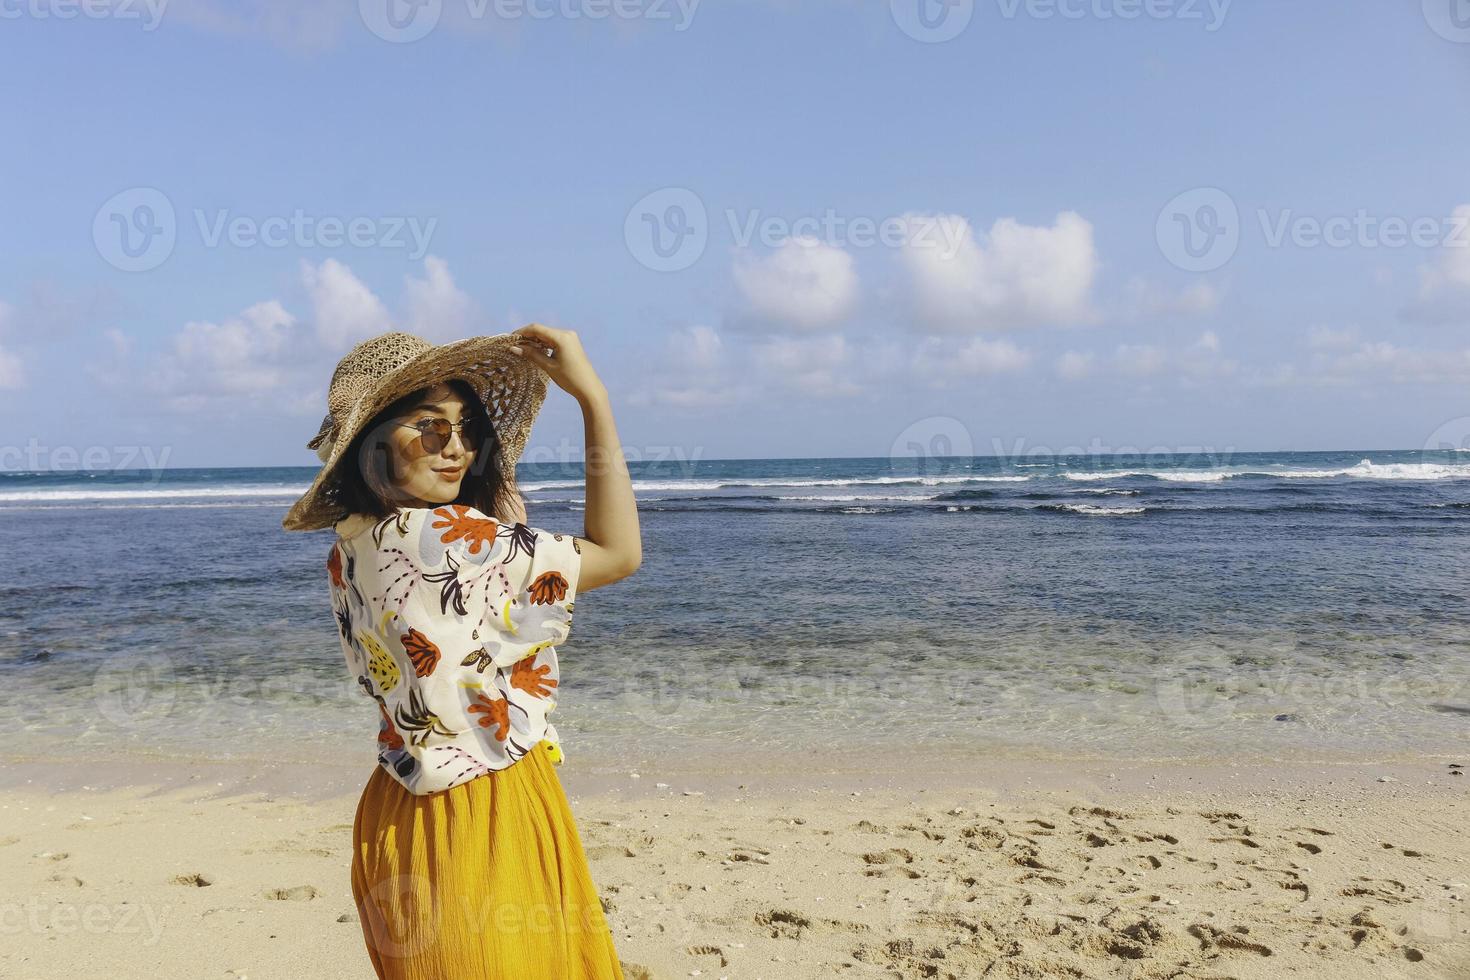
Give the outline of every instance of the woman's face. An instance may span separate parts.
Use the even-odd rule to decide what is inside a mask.
[[[478,404],[468,403],[449,385],[441,384],[430,390],[411,409],[397,417],[387,436],[393,457],[394,487],[408,499],[407,506],[432,506],[452,501],[458,496],[462,480],[474,463],[475,449],[458,423],[479,413]],[[436,438],[431,426],[434,419],[443,419],[454,425],[446,441]]]

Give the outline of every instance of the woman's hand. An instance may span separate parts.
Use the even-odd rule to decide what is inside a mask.
[[[593,367],[575,331],[554,328],[538,323],[531,323],[513,333],[515,337],[524,339],[525,343],[509,348],[520,356],[540,366],[556,385],[584,404],[590,398],[606,394],[606,389]]]

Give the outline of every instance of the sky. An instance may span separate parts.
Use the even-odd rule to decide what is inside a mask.
[[[0,469],[309,465],[333,366],[357,341],[396,328],[439,342],[540,322],[576,331],[610,393],[627,459],[1380,449],[1470,444],[1470,33],[1468,0],[365,0],[0,0],[0,131],[9,143],[0,170]],[[575,400],[553,389],[524,460],[579,459],[584,429]]]

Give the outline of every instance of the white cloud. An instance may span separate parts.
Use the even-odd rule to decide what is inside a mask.
[[[838,333],[825,336],[771,339],[758,344],[753,351],[753,363],[762,370],[765,380],[774,382],[784,389],[822,398],[853,395],[865,389],[850,377],[852,353],[845,338]]]
[[[14,390],[25,386],[25,372],[19,356],[0,345],[0,390]],[[0,301],[0,338],[10,330],[13,320],[14,308]]]
[[[899,253],[909,275],[915,316],[925,327],[949,331],[975,331],[1037,325],[1074,325],[1096,321],[1091,295],[1099,263],[1094,247],[1092,225],[1074,211],[1060,213],[1051,227],[1023,225],[1011,218],[998,219],[987,234],[978,239],[966,219],[953,215],[903,215],[910,233]],[[936,221],[943,234],[935,235]]]
[[[426,256],[425,261],[425,277],[421,279],[408,276],[405,280],[407,330],[438,343],[459,339],[471,335],[476,315],[474,304],[468,295],[457,287],[444,260],[434,256]]]
[[[1092,372],[1094,357],[1091,353],[1086,353],[1068,350],[1057,359],[1056,368],[1056,373],[1061,377],[1068,380],[1076,380],[1087,376]]]
[[[331,349],[344,351],[359,341],[391,329],[391,319],[386,308],[367,286],[346,266],[334,259],[328,259],[314,267],[304,259],[301,264],[301,275],[312,305],[315,330],[323,345]]]
[[[1122,373],[1137,376],[1149,376],[1156,375],[1164,371],[1168,363],[1168,356],[1164,350],[1154,345],[1146,344],[1122,344],[1115,349],[1113,359],[1116,369]]]
[[[1311,330],[1308,339],[1308,346],[1315,350],[1340,350],[1349,349],[1357,344],[1357,331],[1353,329],[1334,330],[1330,328],[1318,326]]]
[[[693,370],[710,371],[718,369],[723,361],[725,351],[724,344],[717,331],[709,326],[695,325],[683,330],[676,332],[670,340],[670,344],[677,362]]]
[[[931,337],[925,339],[914,352],[910,364],[912,370],[920,380],[941,386],[951,379],[997,375],[1021,371],[1029,365],[1032,355],[1008,340],[973,337],[958,346],[952,339]]]
[[[1343,385],[1376,382],[1427,384],[1447,383],[1461,385],[1470,383],[1470,350],[1429,350],[1401,347],[1386,341],[1359,341],[1351,345],[1318,350],[1312,356],[1308,375],[1314,383],[1321,385]]]
[[[803,330],[817,330],[833,326],[848,317],[857,303],[858,281],[851,256],[841,249],[809,236],[799,236],[783,241],[769,256],[759,257],[744,253],[737,254],[733,269],[733,276],[751,312],[761,319]]]
[[[296,319],[276,301],[258,303],[223,323],[191,321],[173,338],[171,349],[159,362],[153,382],[166,389],[175,408],[186,409],[226,396],[265,397],[283,388],[296,363],[294,355],[300,331],[296,330]]]
[[[1420,289],[1417,303],[1406,311],[1409,318],[1432,322],[1456,322],[1470,319],[1470,205],[1463,205],[1454,209],[1445,244],[1438,251],[1434,261],[1420,268]]]
[[[334,46],[346,27],[361,27],[356,20],[356,5],[352,5],[352,15],[347,14],[347,6],[334,0],[168,0],[166,20],[185,24],[213,33],[235,37],[259,37],[290,50],[314,52]]]
[[[745,387],[735,380],[739,373],[731,372],[724,341],[713,328],[702,324],[673,331],[667,339],[665,350],[654,368],[644,375],[644,384],[631,392],[628,397],[629,404],[641,406],[663,405],[687,409],[715,408],[735,404],[746,394]]]
[[[0,346],[0,390],[16,390],[25,387],[25,372],[21,361],[18,356]]]
[[[1104,365],[1107,371],[1115,375],[1140,379],[1163,377],[1185,385],[1194,385],[1206,380],[1234,376],[1240,368],[1238,362],[1224,355],[1222,342],[1214,331],[1203,331],[1193,342],[1179,348],[1147,343],[1117,345]],[[1094,354],[1068,351],[1057,360],[1056,373],[1066,380],[1077,380],[1096,373]]]
[[[1163,316],[1200,316],[1216,311],[1223,297],[1223,291],[1204,280],[1197,280],[1177,291],[1171,291],[1146,280],[1135,278],[1126,286],[1122,317],[1129,320]]]

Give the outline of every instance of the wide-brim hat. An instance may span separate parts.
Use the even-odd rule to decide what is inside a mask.
[[[357,435],[378,413],[398,399],[418,389],[454,379],[468,382],[480,397],[498,437],[503,455],[504,475],[513,482],[515,464],[528,441],[530,429],[547,393],[547,376],[539,366],[507,348],[527,341],[511,333],[473,337],[437,346],[415,335],[393,330],[359,343],[336,366],[328,393],[328,412],[316,436],[307,443],[324,463],[307,492],[292,505],[281,523],[285,529],[303,531],[329,528],[348,514],[337,498],[339,462]]]

